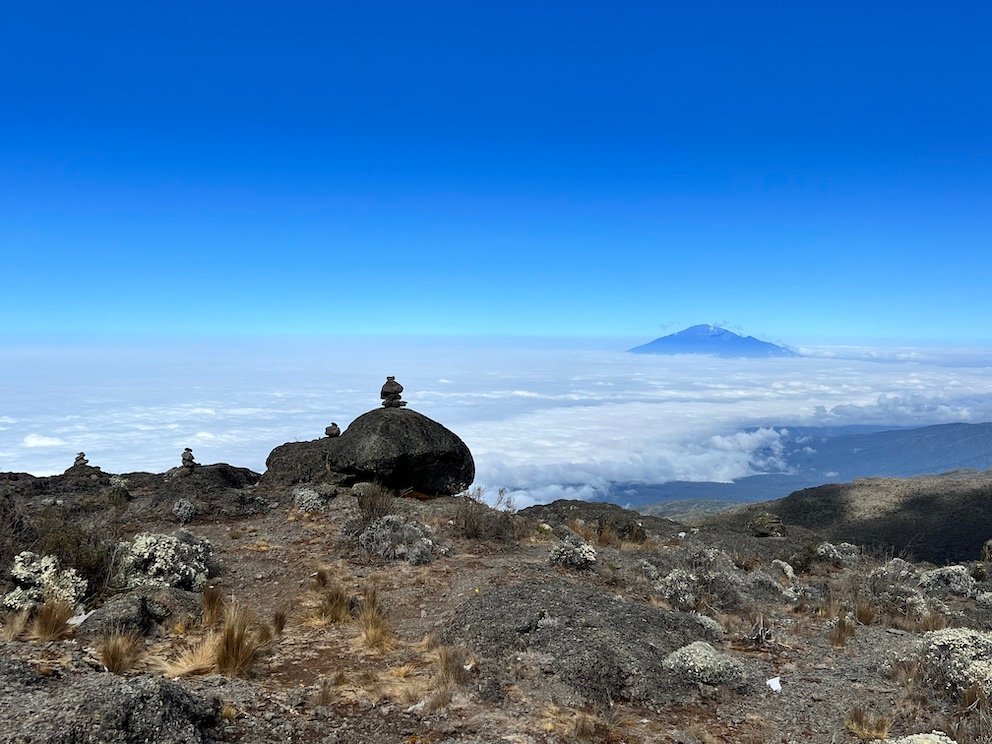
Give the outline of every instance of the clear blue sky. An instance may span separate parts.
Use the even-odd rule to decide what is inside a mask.
[[[992,6],[984,2],[349,2],[32,2],[0,9],[0,250],[3,256],[0,333],[11,334],[311,333],[592,334],[650,338],[692,323],[715,322],[780,340],[813,337],[992,340]]]

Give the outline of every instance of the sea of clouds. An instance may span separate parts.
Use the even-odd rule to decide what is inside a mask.
[[[992,351],[900,348],[810,347],[797,359],[748,360],[625,354],[626,342],[301,339],[296,340],[39,347],[16,345],[0,350],[0,469],[44,475],[64,471],[79,451],[108,472],[161,471],[177,465],[183,447],[192,447],[199,463],[225,462],[262,471],[268,451],[283,442],[318,438],[332,420],[342,426],[379,403],[378,392],[387,374],[398,377],[410,407],[450,427],[466,441],[475,456],[479,482],[492,492],[505,485],[522,505],[563,497],[592,498],[611,482],[652,484],[675,480],[729,481],[747,475],[788,470],[782,454],[783,429],[792,426],[886,425],[905,426],[992,420]]]

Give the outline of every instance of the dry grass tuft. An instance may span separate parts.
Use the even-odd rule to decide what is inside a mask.
[[[870,601],[864,600],[855,603],[854,610],[854,615],[857,622],[862,625],[872,625],[878,618],[878,613],[874,605]]]
[[[919,617],[908,612],[899,614],[889,613],[884,616],[883,623],[887,626],[914,633],[919,633],[945,629],[951,626],[951,620],[946,616],[940,613],[929,610]]]
[[[845,725],[850,732],[860,739],[866,741],[887,739],[891,722],[888,717],[869,712],[857,705],[849,713],[845,720]]]
[[[233,721],[237,718],[238,712],[235,706],[229,702],[225,702],[221,708],[219,714],[222,719],[229,722]]]
[[[219,622],[224,617],[225,602],[222,591],[212,586],[204,587],[201,600],[202,612],[202,624],[207,627],[212,626]]]
[[[234,604],[225,612],[224,623],[219,635],[215,655],[215,667],[220,673],[232,677],[246,677],[262,653],[268,640],[252,629],[252,614],[245,608]],[[263,626],[267,631],[269,626]]]
[[[18,639],[26,630],[30,616],[30,612],[26,609],[16,613],[11,613],[5,616],[2,627],[0,627],[0,639],[7,641],[13,641]]]
[[[890,678],[899,685],[906,688],[911,688],[922,679],[922,668],[919,658],[915,659],[901,660],[893,664],[890,671]]]
[[[845,616],[837,618],[836,622],[827,637],[833,647],[844,647],[850,639],[854,636],[856,624],[854,620]]]
[[[365,591],[357,621],[361,641],[364,646],[371,649],[387,649],[393,646],[393,637],[388,622],[388,618],[379,598],[378,589],[372,584]]]
[[[74,607],[71,603],[60,600],[49,600],[44,603],[37,612],[30,624],[29,636],[33,641],[46,642],[60,640],[65,638],[72,632],[68,622],[74,613]]]
[[[429,712],[434,712],[445,708],[451,703],[452,697],[452,690],[448,687],[444,687],[432,693],[425,701],[425,710]]]
[[[388,515],[393,511],[395,492],[379,484],[368,484],[362,488],[356,499],[362,520],[367,523]]]
[[[98,655],[101,662],[108,671],[117,674],[122,674],[134,667],[143,652],[143,640],[139,634],[133,631],[125,631],[117,630],[103,634],[98,650]]]
[[[288,613],[283,609],[274,611],[272,619],[272,629],[275,635],[278,636],[282,635],[285,629],[288,619]]]
[[[304,623],[313,627],[325,627],[329,625],[347,622],[351,617],[350,608],[351,600],[344,587],[331,579],[327,579],[320,590],[317,606],[311,608],[304,619]],[[318,576],[322,575],[318,571]]]
[[[474,662],[465,648],[453,646],[440,646],[435,650],[437,669],[437,682],[441,687],[462,685],[467,682],[474,667]]]
[[[204,674],[214,671],[217,647],[219,642],[219,635],[215,632],[210,632],[197,643],[186,648],[176,659],[164,662],[162,668],[164,676],[171,678]]]
[[[342,697],[340,688],[346,680],[340,671],[334,679],[330,679],[325,677],[321,679],[316,691],[312,694],[309,701],[310,707],[318,707],[323,706],[330,707],[341,701]]]
[[[584,520],[574,518],[568,522],[568,527],[586,542],[592,544],[596,543],[598,535],[595,526],[587,524]]]

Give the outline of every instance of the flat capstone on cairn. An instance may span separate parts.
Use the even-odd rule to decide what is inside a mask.
[[[407,405],[407,402],[401,400],[401,395],[403,391],[403,386],[396,381],[394,376],[387,376],[386,381],[382,387],[380,395],[383,407],[392,408],[399,408]]]

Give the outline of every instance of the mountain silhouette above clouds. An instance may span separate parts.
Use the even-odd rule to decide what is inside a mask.
[[[799,356],[796,352],[784,347],[749,336],[742,336],[714,325],[695,325],[679,332],[658,338],[648,343],[628,350],[633,353],[646,354],[699,354],[735,358],[760,358],[793,357]]]

